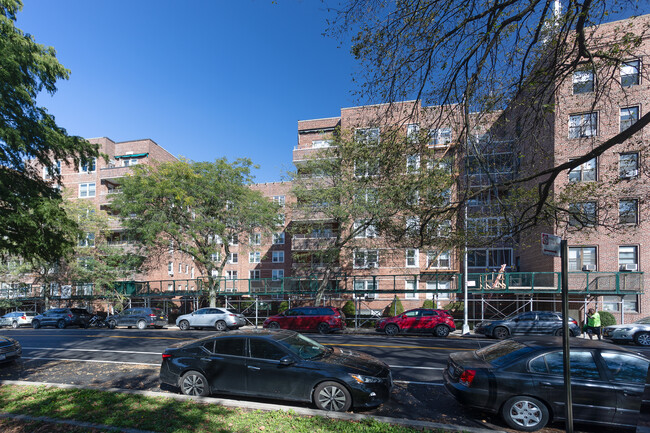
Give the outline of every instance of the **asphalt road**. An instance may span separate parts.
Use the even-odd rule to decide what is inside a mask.
[[[181,331],[174,328],[164,330],[110,329],[85,329],[24,328],[16,330],[2,329],[1,334],[17,339],[23,347],[23,358],[21,362],[0,368],[0,379],[36,381],[94,386],[101,388],[119,388],[169,392],[178,392],[160,385],[158,377],[162,351],[169,345],[208,335],[215,331]],[[494,340],[475,338],[435,338],[424,336],[403,336],[389,337],[377,334],[354,335],[348,334],[309,335],[323,344],[369,353],[390,365],[396,385],[389,402],[365,413],[462,425],[507,430],[498,417],[466,409],[458,404],[444,389],[441,375],[450,352],[465,350],[473,350],[494,343]],[[562,424],[544,430],[549,432],[562,431]],[[639,349],[650,355],[650,349]]]

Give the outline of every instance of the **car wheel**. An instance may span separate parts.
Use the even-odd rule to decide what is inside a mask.
[[[393,324],[390,324],[386,325],[384,330],[387,336],[388,335],[393,336],[399,333],[399,328],[397,325]]]
[[[190,328],[189,322],[186,320],[182,320],[179,324],[179,329],[183,331],[189,330]]]
[[[17,321],[13,321],[11,325],[13,329],[14,329],[18,328],[18,324]]]
[[[531,432],[543,428],[549,420],[549,414],[548,409],[545,404],[532,397],[526,396],[516,396],[507,400],[502,409],[501,414],[505,422],[511,427],[518,430]]]
[[[116,321],[114,320],[110,320],[108,323],[109,330],[110,329],[115,329],[117,325]]]
[[[280,324],[277,322],[270,322],[268,326],[269,329],[273,329],[275,330],[280,329]]]
[[[314,402],[318,409],[329,411],[344,412],[350,409],[352,402],[351,396],[346,387],[338,383],[329,381],[319,384],[314,391]]]
[[[326,334],[330,332],[330,328],[328,324],[323,322],[322,322],[318,324],[317,329],[320,334]]]
[[[450,331],[449,327],[445,325],[437,325],[434,329],[434,335],[437,337],[445,338],[449,335]]]
[[[183,394],[193,396],[209,396],[209,388],[207,380],[204,375],[198,372],[194,371],[189,371],[182,376],[181,381],[181,385],[180,387]]]
[[[137,327],[139,330],[143,330],[147,328],[147,325],[145,321],[143,320],[141,320],[137,322]]]
[[[41,326],[39,321],[38,320],[34,320],[33,319],[32,324],[33,329],[39,329],[40,327]]]
[[[216,322],[214,326],[217,331],[222,332],[227,331],[228,329],[227,325],[224,321],[220,320]]]
[[[497,339],[501,340],[506,338],[509,336],[509,332],[507,328],[503,327],[496,327],[493,332],[493,336]]]
[[[59,329],[64,329],[66,326],[65,320],[61,319],[57,321],[56,326]]]
[[[635,343],[642,346],[650,346],[650,333],[646,332],[638,332],[634,337]]]

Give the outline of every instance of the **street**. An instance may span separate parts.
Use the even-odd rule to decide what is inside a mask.
[[[4,329],[1,334],[17,339],[23,347],[22,362],[0,368],[0,379],[72,384],[108,388],[138,389],[152,391],[179,392],[160,385],[158,377],[161,354],[166,347],[172,344],[209,335],[212,331],[180,331],[175,328],[165,330],[105,329],[22,329]],[[464,350],[472,350],[494,343],[492,339],[452,337],[444,339],[421,336],[405,336],[389,337],[382,335],[331,334],[327,335],[311,334],[312,338],[323,344],[369,353],[389,364],[393,372],[395,387],[390,401],[380,407],[363,413],[455,424],[471,427],[482,427],[506,430],[505,425],[497,416],[471,411],[458,404],[443,388],[442,373],[449,353]],[[562,431],[562,424],[550,426],[542,431]],[[580,427],[579,431],[597,431],[593,429]],[[639,349],[649,355],[650,349]]]

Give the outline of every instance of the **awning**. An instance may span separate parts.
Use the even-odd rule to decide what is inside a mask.
[[[141,153],[139,154],[131,154],[114,156],[115,159],[126,158],[135,158],[144,157],[148,156],[148,153]]]

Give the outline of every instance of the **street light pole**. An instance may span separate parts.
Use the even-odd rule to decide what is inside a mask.
[[[462,334],[465,335],[470,333],[470,330],[468,322],[468,267],[467,263],[468,259],[467,236],[467,217],[468,213],[467,209],[468,207],[466,202],[465,205],[465,213],[464,218],[465,238],[464,258],[463,285],[464,290],[463,321],[463,325]]]

